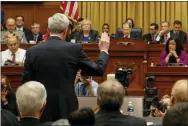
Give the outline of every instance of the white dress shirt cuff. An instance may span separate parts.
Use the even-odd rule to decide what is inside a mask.
[[[156,41],[160,41],[160,36],[158,35],[156,39]]]

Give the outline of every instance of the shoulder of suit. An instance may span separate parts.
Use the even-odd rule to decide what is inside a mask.
[[[7,49],[1,52],[3,54],[1,55],[8,53],[9,51],[9,49]]]

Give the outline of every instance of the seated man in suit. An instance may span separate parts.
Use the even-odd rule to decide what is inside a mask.
[[[155,42],[155,40],[158,35],[157,30],[158,32],[158,24],[154,23],[152,23],[151,25],[150,23],[149,29],[149,33],[144,35],[143,37],[143,41],[144,40],[149,44],[151,42]]]
[[[31,24],[31,31],[28,36],[28,42],[31,43],[38,43],[42,41],[43,40],[42,36],[43,36],[40,32],[40,24],[36,23],[35,22],[32,26]]]
[[[33,81],[29,81],[31,82],[28,82],[19,87],[16,92],[16,99],[18,107],[18,109],[20,113],[20,126],[51,126],[52,122],[49,122],[44,124],[40,124],[40,120],[39,120],[43,112],[44,108],[46,104],[47,95],[46,90],[44,86],[44,85],[39,82]]]
[[[17,31],[21,31],[24,32],[25,35],[28,42],[28,35],[30,31],[30,30],[24,27],[23,28],[24,22],[24,17],[20,15],[17,15],[15,19],[16,19],[16,29]]]
[[[14,64],[23,65],[24,59],[25,61],[25,56],[26,50],[19,48],[20,42],[20,37],[19,35],[15,35],[13,36],[12,34],[8,34],[9,38],[8,36],[7,45],[8,49],[4,51],[1,52],[2,56],[1,54],[2,58],[1,61],[1,65],[5,65],[4,64],[8,65],[8,63],[12,62]]]
[[[175,36],[173,37],[179,38],[182,44],[188,44],[187,38],[187,34],[181,30],[182,25],[181,21],[178,20],[174,21],[174,29],[169,32]]]
[[[166,43],[169,38],[173,38],[174,36],[170,31],[170,23],[167,21],[163,21],[161,24],[161,30],[158,35],[156,39],[157,42],[160,43],[166,44]]]
[[[126,22],[125,21],[122,25],[122,31],[121,29],[117,31],[116,36],[116,38],[126,38],[139,39],[140,37],[140,35],[136,33],[131,32],[131,28],[132,30],[130,23]]]
[[[120,111],[120,109],[123,103],[124,98],[125,94],[125,90],[123,86],[116,80],[111,79],[106,81],[101,84],[100,85],[97,91],[97,103],[99,107],[99,111],[96,113],[95,117],[96,121],[95,122],[95,126],[102,126],[106,125],[111,126],[117,125],[118,126],[147,126],[145,120],[133,116],[123,115]]]
[[[76,43],[98,43],[99,39],[98,40],[99,36],[98,31],[92,29],[92,25],[90,20],[86,19],[84,19],[81,23],[82,30],[80,32],[76,32],[75,35]]]
[[[11,18],[8,18],[6,24],[7,31],[6,29],[6,31],[2,31],[1,34],[1,41],[2,43],[6,43],[7,41],[7,34],[14,34],[12,35],[17,34],[21,36],[21,43],[27,43],[27,42],[24,32],[20,31],[16,31],[15,28],[16,28],[15,19]]]
[[[98,83],[91,79],[93,78],[91,76],[87,76],[85,73],[78,71],[75,79],[75,92],[77,96],[96,96],[97,93]]]
[[[188,102],[181,102],[183,103],[179,103],[174,106],[168,110],[166,114],[163,119],[163,126],[188,126]]]

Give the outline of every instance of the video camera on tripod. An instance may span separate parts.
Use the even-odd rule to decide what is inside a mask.
[[[150,107],[153,106],[155,108],[156,108],[164,113],[167,108],[167,106],[164,102],[159,100],[159,92],[158,88],[154,87],[153,87],[155,79],[155,77],[153,76],[148,76],[150,77],[146,77],[146,85],[145,89],[144,104],[144,116],[147,116],[152,112],[154,111],[151,111]],[[152,114],[152,116],[154,116],[153,113]]]
[[[117,68],[116,70],[115,77],[123,86],[125,88],[126,94],[127,96],[127,88],[129,87],[130,79],[130,75],[132,72],[132,68],[123,67],[121,68]]]

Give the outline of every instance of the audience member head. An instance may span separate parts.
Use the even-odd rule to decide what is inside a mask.
[[[120,109],[122,104],[123,104],[124,97],[125,95],[125,91],[121,83],[118,81],[114,79],[115,80],[108,80],[104,82],[98,87],[97,94],[97,101],[100,108],[100,109],[105,110],[118,110]]]
[[[45,106],[46,102],[47,94],[46,95],[46,90],[43,84],[40,83],[35,81],[32,81],[28,82],[19,87],[16,92],[16,98],[18,109],[20,113],[21,118],[24,117],[33,116],[39,119],[41,116]]]
[[[176,38],[172,39],[174,38],[169,38],[167,41],[166,46],[166,50],[167,54],[172,50],[176,51],[177,55],[179,56],[182,50],[183,50],[183,46],[180,41],[180,40]]]
[[[13,53],[16,53],[20,45],[21,37],[19,35],[15,34],[8,34],[7,45],[8,49]]]
[[[15,23],[15,19],[13,18],[8,18],[6,22],[6,27],[8,31],[12,33],[14,31],[15,31],[16,24]]]
[[[132,18],[127,18],[126,21],[127,22],[129,23],[131,28],[134,28],[134,22]]]
[[[65,15],[60,13],[57,13],[55,14],[51,17],[48,19],[48,30],[50,33],[50,35],[54,35],[54,34],[58,36],[62,39],[64,40],[66,36],[67,31],[69,24],[69,20]]]
[[[186,102],[188,102],[188,80],[184,79],[185,80],[179,80],[176,82],[175,83],[172,88],[171,95],[171,106],[172,106],[177,103]]]
[[[102,32],[110,33],[109,32],[109,25],[106,23],[104,23],[102,27]]]
[[[149,32],[151,35],[155,35],[157,33],[158,29],[158,24],[154,23],[150,24],[149,28]]]
[[[40,30],[40,24],[36,23],[35,23],[31,25],[31,29],[32,33],[36,35],[39,34]]]
[[[122,26],[124,36],[125,35],[129,35],[131,31],[131,26],[128,22],[124,22]]]
[[[92,26],[92,24],[90,20],[86,19],[84,19],[81,23],[83,32],[89,32],[91,30]]]
[[[175,20],[174,23],[174,30],[175,32],[179,32],[181,29],[182,24],[181,21],[177,20]]]
[[[16,26],[20,28],[21,27],[23,27],[24,23],[24,17],[20,15],[17,15],[15,19],[16,19]]]
[[[10,91],[12,90],[10,83],[7,77],[3,75],[1,75],[1,83],[4,87]]]
[[[78,125],[83,126],[89,126],[87,125],[91,126],[95,124],[95,118],[93,110],[91,108],[85,107],[87,108],[83,108],[76,111],[70,114],[68,118],[70,124],[74,126]]]
[[[167,21],[163,21],[161,24],[161,30],[163,30],[166,35],[170,30],[170,23]]]
[[[17,118],[14,114],[7,110],[1,109],[1,126],[19,126],[19,123]]]
[[[183,103],[179,103],[174,106],[168,110],[163,119],[163,126],[188,126],[188,102],[181,102]]]

